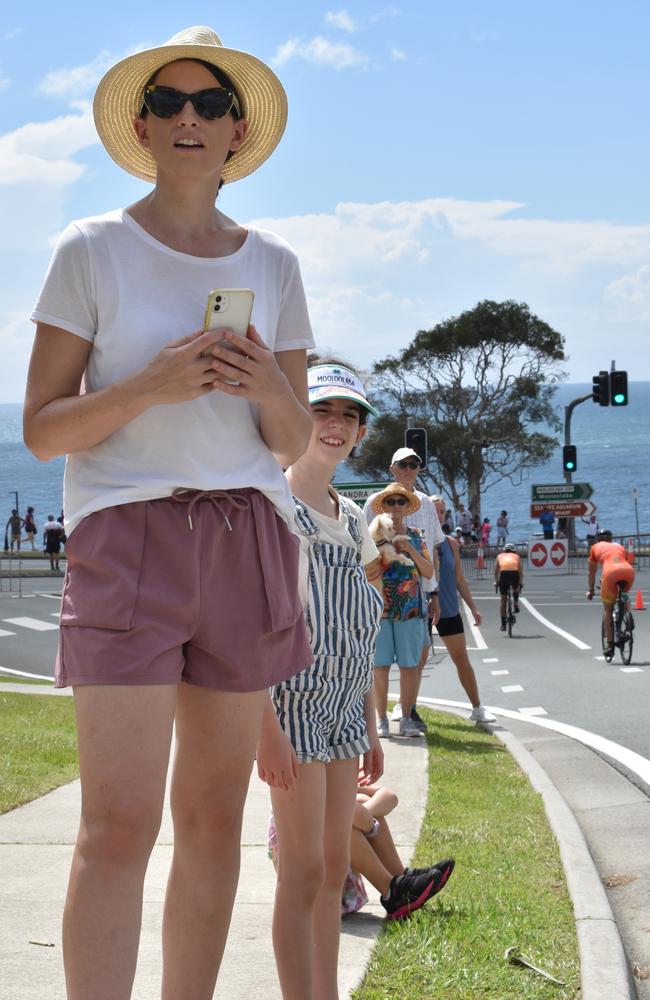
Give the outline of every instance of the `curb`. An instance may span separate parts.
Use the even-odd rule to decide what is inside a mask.
[[[581,985],[582,1000],[636,1000],[636,991],[630,977],[627,960],[613,912],[584,837],[578,823],[558,789],[532,755],[515,736],[506,730],[500,731],[487,727],[503,743],[528,778],[533,789],[541,794],[549,824],[557,840],[573,907],[580,955]]]

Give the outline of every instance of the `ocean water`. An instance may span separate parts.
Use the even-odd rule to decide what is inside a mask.
[[[572,419],[572,441],[578,449],[578,468],[573,482],[590,482],[595,490],[591,500],[596,504],[600,526],[609,526],[615,533],[636,533],[636,523],[633,487],[638,491],[638,515],[640,531],[650,531],[650,382],[630,383],[630,405],[622,408],[601,408],[589,400],[574,409]],[[0,404],[0,521],[5,510],[5,521],[14,505],[17,491],[21,514],[29,504],[34,506],[39,530],[50,512],[57,517],[62,507],[63,457],[41,463],[29,453],[22,442],[22,407],[18,404]],[[518,486],[505,481],[488,489],[482,496],[482,517],[489,517],[494,525],[501,508],[509,511],[511,540],[523,540],[539,530],[538,522],[529,519],[531,484],[564,483],[561,462],[561,446],[548,463],[528,473]],[[564,408],[569,401],[591,391],[591,386],[584,384],[565,384],[558,387],[555,399],[557,411],[564,422]],[[339,482],[357,478],[342,464],[334,479]],[[586,534],[586,527],[578,519],[576,535],[580,538]]]

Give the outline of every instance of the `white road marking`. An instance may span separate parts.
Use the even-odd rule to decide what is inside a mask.
[[[499,658],[495,657],[490,657],[492,658],[483,658],[482,662],[487,663],[494,663],[499,662]]]
[[[496,670],[492,670],[490,671],[491,675],[496,676],[505,675],[509,675],[509,670],[503,669],[498,669]]]
[[[38,594],[33,596],[38,596],[59,601],[61,600],[61,594],[55,594],[42,592],[42,593],[39,592]]]
[[[11,631],[0,629],[0,637],[9,636],[15,635],[16,633]]]
[[[44,631],[56,629],[59,626],[48,622],[44,622],[34,618],[28,617],[18,617],[20,618],[4,619],[6,623],[15,625],[36,631]]]
[[[474,623],[469,607],[463,599],[462,604],[468,624],[474,638],[476,644],[475,648],[479,650],[488,648],[487,644],[484,640],[478,627]]]
[[[548,714],[545,709],[540,706],[534,706],[532,707],[523,707],[519,708],[520,714],[528,716],[544,716]]]
[[[557,732],[605,754],[622,765],[635,774],[644,782],[650,786],[650,760],[623,746],[589,731],[551,719],[532,717],[526,720],[533,725]],[[472,707],[469,703],[418,696],[418,701],[426,706],[434,709],[438,706],[464,710],[470,712]],[[485,707],[495,715],[513,719],[521,719],[520,712],[489,705]],[[399,698],[399,694],[391,694],[390,699]]]
[[[503,685],[501,689],[503,693],[511,693],[520,692],[524,690],[521,685],[510,685],[506,686]]]
[[[624,673],[644,673],[643,669],[639,667],[621,667],[620,670]]]
[[[53,617],[59,618],[60,616],[60,612],[58,611],[56,612],[52,612],[49,614]]]
[[[52,682],[53,678],[49,676],[35,674],[13,669],[0,666],[0,672],[12,675]]]
[[[559,627],[540,614],[530,602],[522,596],[520,596],[520,603],[539,621],[548,628],[561,636],[581,650],[588,650],[593,648]]]

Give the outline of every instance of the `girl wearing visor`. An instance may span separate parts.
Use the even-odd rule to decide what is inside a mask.
[[[272,693],[275,718],[266,729],[258,751],[258,772],[270,784],[279,853],[273,933],[277,966],[285,1000],[336,999],[342,889],[350,864],[350,838],[359,777],[359,756],[363,756],[360,785],[372,785],[383,772],[383,755],[376,731],[372,662],[383,606],[378,552],[360,508],[336,493],[330,482],[338,463],[346,459],[365,434],[368,413],[375,414],[357,372],[333,359],[316,359],[309,365],[308,380],[313,427],[308,449],[285,473],[296,501],[296,518],[301,544],[299,587],[315,661],[308,669],[277,685]],[[431,893],[438,874],[431,872],[413,877],[405,874],[394,878],[382,902],[390,918],[402,917]]]
[[[212,998],[238,880],[241,817],[269,687],[303,669],[312,660],[297,592],[298,541],[286,523],[294,518],[291,495],[282,471],[304,451],[312,428],[307,396],[305,351],[313,342],[297,260],[289,247],[271,233],[242,227],[214,207],[219,187],[250,174],[269,156],[283,135],[287,98],[276,75],[254,56],[224,47],[212,29],[190,27],[161,46],[129,56],[106,73],[93,101],[96,126],[106,150],[122,168],[155,186],[130,208],[74,222],[62,234],[32,318],[38,324],[28,380],[24,425],[26,445],[42,460],[67,452],[65,490],[67,571],[63,596],[56,685],[75,689],[83,809],[64,913],[63,942],[68,997],[72,1000],[127,1000],[131,995],[138,948],[144,875],[160,824],[174,722],[176,743],[171,792],[175,844],[163,917],[163,1000]],[[214,288],[249,288],[255,293],[253,321],[244,337],[222,332],[201,330],[209,292]]]

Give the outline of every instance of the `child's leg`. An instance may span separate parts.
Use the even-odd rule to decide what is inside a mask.
[[[359,872],[365,878],[384,896],[388,894],[392,877],[391,872],[384,866],[366,837],[357,829],[353,827],[351,841],[351,865],[352,869]],[[394,874],[403,874],[403,867],[399,872]]]
[[[338,1000],[337,972],[341,919],[341,898],[344,881],[350,866],[350,839],[358,776],[358,757],[348,760],[335,760],[326,766],[326,802],[324,838],[325,877],[317,897],[314,909],[314,1000]]]
[[[326,787],[325,765],[317,761],[299,766],[295,792],[272,788],[271,795],[278,840],[278,873],[273,921],[273,940],[276,963],[284,1000],[313,1000],[313,907],[324,877],[323,834],[325,819]]]

